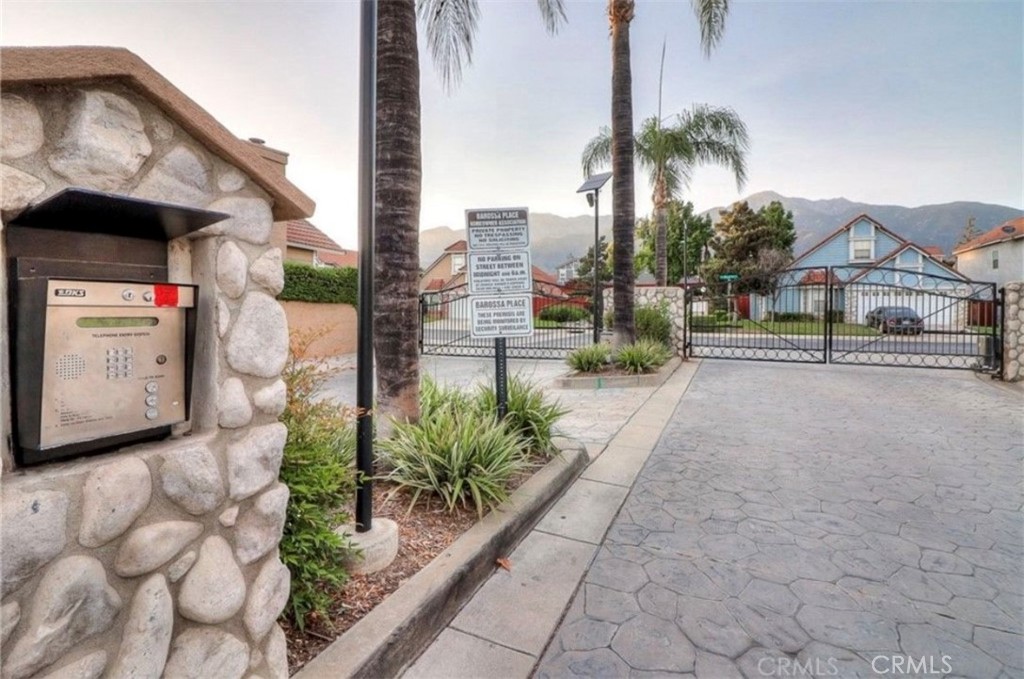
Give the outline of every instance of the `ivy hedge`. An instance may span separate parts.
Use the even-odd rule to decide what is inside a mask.
[[[350,267],[341,268],[317,267],[291,262],[284,262],[284,286],[282,292],[278,295],[278,299],[319,303],[342,303],[356,306],[357,301],[358,283],[357,269]]]

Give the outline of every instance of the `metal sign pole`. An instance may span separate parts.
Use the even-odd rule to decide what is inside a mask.
[[[359,147],[360,170],[358,179],[359,251],[357,374],[357,441],[356,462],[359,475],[357,482],[355,519],[357,534],[370,531],[372,526],[373,428],[373,298],[375,178],[376,52],[376,30],[377,8],[376,0],[363,0],[360,9],[360,124]]]
[[[504,419],[507,413],[507,370],[506,337],[497,337],[495,341],[495,385],[498,419]]]

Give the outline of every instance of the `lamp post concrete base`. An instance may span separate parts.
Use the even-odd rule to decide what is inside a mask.
[[[346,564],[351,574],[369,574],[382,570],[392,563],[397,555],[398,547],[398,526],[393,520],[385,518],[373,518],[371,530],[362,533],[356,532],[354,524],[345,524],[334,531],[340,535],[347,536],[353,546],[361,551],[362,556],[354,558]]]

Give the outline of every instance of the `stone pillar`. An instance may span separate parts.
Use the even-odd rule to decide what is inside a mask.
[[[1004,313],[1005,323],[1003,330],[1003,379],[1009,382],[1015,382],[1024,380],[1024,282],[1015,282],[1005,285],[1005,309]]]
[[[0,538],[3,560],[0,620],[3,678],[24,679],[32,676],[145,677],[175,676],[286,679],[288,672],[284,633],[276,623],[289,595],[290,574],[277,555],[290,491],[277,480],[287,433],[278,419],[285,405],[285,388],[280,376],[288,351],[287,321],[275,297],[284,284],[280,250],[269,245],[273,220],[270,197],[240,170],[212,153],[135,92],[115,84],[25,88],[3,93],[2,214],[6,221],[37,200],[72,185],[225,212],[232,218],[168,245],[172,281],[200,285],[192,422],[169,439],[57,464],[11,470],[9,451],[5,450]],[[4,325],[0,361],[4,431],[9,425],[8,331]],[[0,275],[0,327],[7,307],[5,277]]]

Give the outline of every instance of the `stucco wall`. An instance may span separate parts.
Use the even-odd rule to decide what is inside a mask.
[[[289,330],[292,336],[301,335],[318,338],[309,345],[306,354],[306,358],[317,358],[337,356],[356,352],[357,336],[357,313],[353,306],[346,304],[322,304],[294,301],[283,301],[282,304],[288,320]]]
[[[226,212],[232,217],[167,246],[171,282],[198,284],[200,290],[192,420],[172,438],[91,457],[12,470],[10,451],[5,450],[0,545],[3,561],[0,621],[3,678],[180,676],[237,678],[247,675],[281,679],[288,676],[284,633],[275,622],[287,599],[291,577],[277,555],[289,492],[277,479],[286,432],[278,420],[287,396],[280,373],[288,355],[286,315],[274,298],[284,284],[280,250],[269,246],[272,222],[270,199],[244,172],[220,160],[150,103],[128,88],[112,84],[7,87],[2,96],[2,208],[4,224],[28,205],[71,185]],[[4,404],[10,402],[7,328],[0,360]],[[4,413],[3,432],[9,431],[9,414]]]
[[[1000,287],[1024,279],[1024,239],[1018,239],[959,253],[957,257],[956,267],[959,272],[976,281],[997,283]],[[992,269],[992,249],[998,250],[999,264],[999,269]]]

